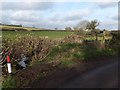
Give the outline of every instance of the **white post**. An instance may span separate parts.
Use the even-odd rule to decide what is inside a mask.
[[[7,63],[8,71],[9,75],[11,72],[12,74],[11,63]]]
[[[7,61],[8,73],[11,74],[12,72],[10,60],[10,56],[7,56]]]

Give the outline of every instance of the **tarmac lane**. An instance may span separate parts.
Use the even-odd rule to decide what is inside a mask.
[[[70,83],[65,83],[61,86],[58,88],[118,88],[118,61],[116,61],[116,62],[105,65],[95,69],[91,71],[87,72],[83,74],[78,77],[76,77],[69,82]]]

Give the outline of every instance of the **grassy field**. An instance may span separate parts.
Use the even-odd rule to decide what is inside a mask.
[[[0,26],[0,28],[4,29],[2,32],[2,37],[5,38],[13,38],[11,39],[16,38],[20,36],[22,37],[23,36],[29,35],[33,36],[37,36],[46,37],[50,39],[54,39],[63,38],[76,32],[70,32],[56,31],[39,31],[41,30],[45,30],[41,28],[24,27],[20,27],[12,26]],[[95,40],[95,36],[86,37],[85,35],[84,39],[87,40]],[[20,30],[24,29],[28,31],[10,31],[15,29],[22,29]],[[103,37],[99,36],[98,35],[98,40],[103,40]],[[105,39],[111,39],[112,37],[111,36],[107,37],[109,36],[105,37]],[[3,31],[5,30],[10,30],[8,31]],[[1,33],[0,36],[1,38]],[[33,30],[35,31],[32,31]]]
[[[35,36],[46,37],[50,39],[54,39],[63,38],[69,35],[74,34],[74,32],[70,32],[58,31],[2,31],[2,37],[5,38],[9,38],[13,39],[18,37],[21,36],[21,37],[24,36],[30,35],[31,36]],[[95,36],[91,36],[89,37],[84,37],[85,40],[95,40]],[[105,39],[110,39],[113,37],[111,36],[105,36]],[[98,40],[103,40],[103,37],[99,36],[98,35]]]
[[[69,32],[57,31],[39,31],[42,30],[46,30],[42,28],[34,28],[30,27],[32,28],[27,27],[23,27],[9,26],[0,26],[0,27],[3,31],[2,32],[2,37],[5,38],[12,38],[12,39],[16,38],[20,36],[20,37],[28,35],[33,36],[47,37],[47,38],[51,39],[64,38],[64,37],[69,35],[72,34],[73,34],[73,32]],[[21,31],[11,31],[14,30],[18,30],[16,29],[20,30],[21,28]],[[22,29],[28,30],[26,31],[22,31]],[[8,30],[9,31],[4,31],[4,30]],[[35,31],[32,31],[33,30]]]
[[[20,36],[27,36],[25,35],[38,36],[45,37],[46,36],[51,39],[64,38],[64,37],[74,33],[75,32],[69,32],[55,31],[16,31],[18,32],[12,31],[2,31],[2,37],[5,38],[16,38]]]

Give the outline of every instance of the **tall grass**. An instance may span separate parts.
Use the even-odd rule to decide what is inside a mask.
[[[2,86],[3,90],[9,89],[12,88],[16,88],[16,83],[14,79],[10,76],[9,76],[3,80],[3,82]]]

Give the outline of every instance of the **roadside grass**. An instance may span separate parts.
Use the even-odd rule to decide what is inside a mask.
[[[107,57],[115,55],[115,52],[113,50],[109,49],[103,49],[101,50],[96,48],[90,47],[83,47],[81,50],[81,52],[75,53],[74,56],[76,59],[85,60],[89,61],[89,59],[91,59],[95,60],[97,58],[103,57]]]
[[[56,46],[52,48],[50,53],[48,57],[47,56],[47,60],[51,60],[49,61],[57,59],[55,60],[60,59],[61,59],[65,57],[69,58],[71,55],[71,54],[70,50],[74,48],[76,48],[81,45],[77,43],[70,44],[72,43],[67,43],[69,44],[63,44]]]
[[[71,43],[73,44],[68,43],[70,44],[62,44],[53,48],[52,49],[48,57],[46,57],[46,60],[49,61],[55,61],[57,60],[61,62],[62,67],[64,66],[66,67],[73,66],[76,62],[73,61],[76,60],[76,59],[82,61],[89,61],[90,58],[90,60],[92,59],[94,60],[101,57],[107,57],[115,55],[115,52],[113,50],[109,49],[102,49],[96,48],[93,46],[86,45],[84,46],[77,43]]]
[[[4,90],[12,88],[16,88],[16,83],[14,79],[10,76],[6,77],[8,78],[3,79],[2,88],[2,90]]]

